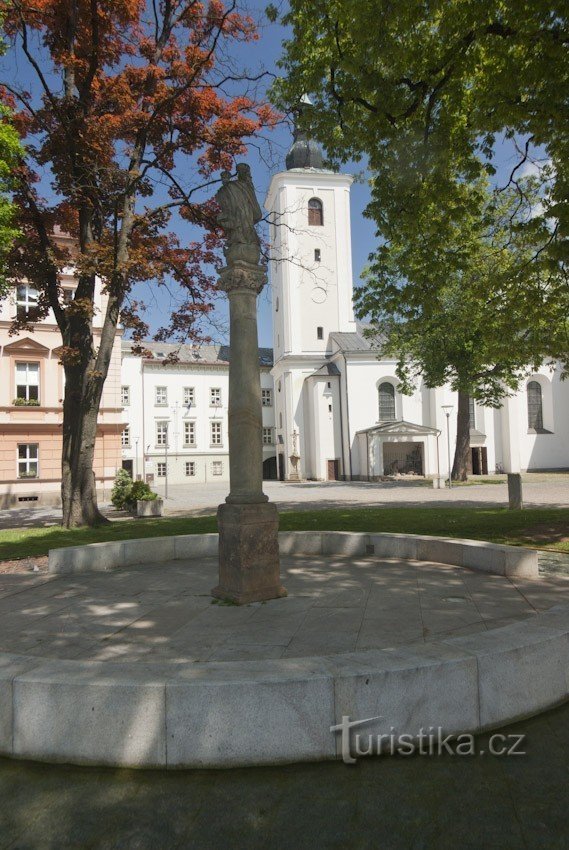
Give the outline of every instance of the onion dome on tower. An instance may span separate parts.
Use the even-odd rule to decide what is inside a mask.
[[[309,133],[305,130],[301,130],[295,126],[293,143],[286,157],[286,166],[287,170],[298,169],[313,169],[324,170],[324,160],[322,150],[319,144],[314,140],[310,138]],[[313,105],[308,96],[304,94],[299,105],[296,109],[298,115],[313,109]]]

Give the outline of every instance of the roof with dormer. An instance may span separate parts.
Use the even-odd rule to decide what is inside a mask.
[[[169,343],[161,343],[150,341],[143,341],[136,344],[148,353],[144,359],[148,362],[172,361],[195,366],[222,365],[229,365],[231,354],[230,347],[222,344],[196,345]],[[262,367],[271,367],[273,363],[273,350],[269,348],[259,348],[259,362]],[[122,340],[121,347],[123,355],[131,354],[134,344],[132,340]]]

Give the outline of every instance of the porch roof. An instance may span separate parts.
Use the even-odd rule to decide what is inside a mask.
[[[359,430],[356,434],[376,434],[380,436],[426,436],[430,435],[437,436],[442,432],[439,429],[432,427],[409,422],[404,420],[395,420],[389,422],[379,423],[368,428]]]

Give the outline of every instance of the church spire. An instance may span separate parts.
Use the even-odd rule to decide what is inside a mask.
[[[309,137],[309,132],[302,130],[301,131],[295,123],[294,136],[294,141],[286,157],[286,166],[287,170],[296,169],[306,169],[311,168],[323,170],[323,154],[320,145],[314,140]],[[309,112],[313,109],[313,105],[306,93],[302,98],[296,110],[299,117],[304,113]]]

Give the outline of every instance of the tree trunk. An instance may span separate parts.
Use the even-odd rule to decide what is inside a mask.
[[[109,522],[98,510],[95,475],[93,466],[99,406],[100,400],[94,399],[90,382],[85,386],[81,369],[74,367],[66,370],[66,381],[64,405],[62,463],[62,484],[61,488],[63,512],[62,523],[67,528],[85,525],[92,526]]]
[[[98,417],[104,383],[108,372],[116,330],[115,316],[119,311],[107,311],[98,351],[95,352],[91,321],[84,315],[75,315],[70,318],[64,337],[64,345],[77,354],[64,358],[65,386],[63,413],[62,481],[61,487],[63,515],[62,524],[67,528],[85,525],[93,526],[109,522],[98,510],[95,475],[93,467]]]
[[[468,461],[470,449],[470,423],[469,394],[459,390],[458,397],[457,432],[455,453],[452,471],[452,480],[461,481],[467,480],[468,474]]]

